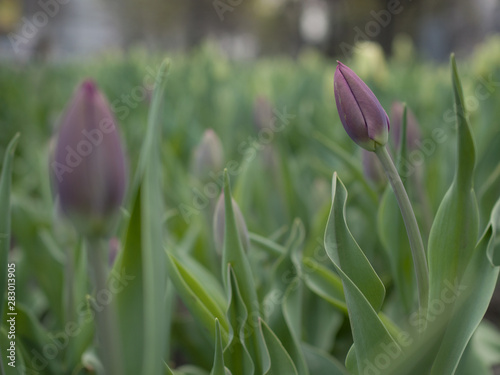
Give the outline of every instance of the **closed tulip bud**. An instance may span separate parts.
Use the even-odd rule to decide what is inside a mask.
[[[201,141],[194,151],[191,167],[193,175],[203,183],[210,179],[210,173],[217,173],[222,170],[224,161],[222,144],[216,133],[211,129],[207,129],[204,133]]]
[[[215,208],[213,220],[213,230],[214,240],[216,247],[217,252],[221,252],[223,247],[225,230],[225,210],[224,193],[222,193],[219,198]],[[247,227],[240,209],[236,202],[232,198],[232,203],[234,215],[238,232],[242,246],[245,251],[248,251],[249,247],[249,236]]]
[[[409,151],[413,150],[418,149],[420,141],[420,134],[419,125],[417,120],[413,112],[407,107],[407,131],[406,136],[407,144]],[[400,102],[393,102],[391,109],[391,118],[393,126],[392,129],[393,138],[396,149],[398,149],[400,145],[402,124],[403,119],[404,105]]]
[[[97,88],[94,82],[87,80],[80,85],[62,117],[58,133],[58,137],[51,166],[62,212],[69,218],[82,235],[96,237],[108,234],[125,193],[127,177],[125,157],[116,124],[107,101]]]
[[[389,119],[385,111],[374,94],[362,80],[349,68],[340,62],[338,62],[334,78],[334,89],[337,108],[341,121],[348,135],[360,146],[369,151],[374,151],[379,146],[385,145],[388,141]]]

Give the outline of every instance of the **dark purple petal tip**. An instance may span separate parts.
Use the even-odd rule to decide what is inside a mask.
[[[335,72],[334,81],[335,98],[340,119],[347,133],[358,145],[370,151],[374,151],[376,147],[385,145],[387,142],[389,127],[389,121],[388,116],[376,97],[370,89],[349,67],[338,61],[337,67]]]

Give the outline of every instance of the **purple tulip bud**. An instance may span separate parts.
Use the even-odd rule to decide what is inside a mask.
[[[376,187],[380,188],[386,185],[387,179],[386,175],[382,166],[378,158],[372,153],[363,149],[362,152],[362,164],[364,173],[366,177],[374,183]]]
[[[210,178],[210,173],[217,173],[222,171],[224,161],[222,144],[216,133],[211,129],[207,129],[204,133],[201,141],[194,151],[191,167],[192,167],[192,174],[202,182],[207,182]]]
[[[334,89],[337,108],[341,121],[348,135],[361,147],[369,151],[374,151],[376,147],[385,145],[388,139],[389,123],[389,119],[385,111],[374,94],[364,82],[349,68],[340,62],[338,62],[334,78]]]
[[[61,206],[62,211],[72,222],[80,233],[87,236],[103,236],[109,232],[113,219],[123,199],[126,187],[127,178],[125,157],[116,124],[107,101],[91,80],[86,80],[78,88],[66,110],[62,118],[58,133],[58,138],[51,166]]]
[[[220,253],[223,247],[225,230],[225,210],[224,193],[222,193],[219,198],[215,208],[213,220],[213,229],[214,241],[216,246],[216,250]],[[237,228],[241,243],[245,251],[248,251],[249,247],[249,236],[247,227],[240,209],[234,199],[232,199],[233,210]]]
[[[406,134],[407,144],[409,151],[413,150],[418,149],[420,141],[420,134],[419,125],[417,120],[413,112],[407,107],[407,132]],[[400,145],[401,132],[404,108],[404,105],[400,102],[393,102],[391,109],[391,118],[393,126],[393,133],[392,131],[395,146],[397,150]]]

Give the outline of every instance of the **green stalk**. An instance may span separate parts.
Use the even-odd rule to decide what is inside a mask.
[[[96,333],[96,338],[98,341],[98,349],[100,357],[107,375],[123,375],[122,363],[120,356],[120,344],[118,334],[116,316],[113,303],[113,296],[111,296],[111,302],[107,304],[101,304],[97,299],[101,291],[108,290],[106,285],[108,270],[108,252],[106,246],[103,246],[103,239],[95,238],[88,238],[87,241],[88,246],[87,251],[89,263],[89,272],[91,280],[95,289],[96,299],[95,305]]]
[[[385,146],[376,147],[375,152],[381,163],[387,175],[397,200],[406,228],[412,253],[416,276],[418,291],[420,309],[425,309],[427,306],[429,290],[429,277],[426,256],[424,247],[417,221],[408,196],[398,172]]]

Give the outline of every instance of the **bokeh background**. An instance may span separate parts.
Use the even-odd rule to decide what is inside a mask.
[[[259,56],[279,54],[296,57],[305,48],[311,47],[329,56],[343,55],[347,45],[353,45],[355,40],[370,40],[379,43],[387,54],[392,54],[394,41],[398,34],[407,35],[423,57],[438,60],[447,59],[451,51],[466,55],[489,34],[500,31],[500,4],[498,0],[351,0],[186,0],[182,1],[138,0],[0,0],[0,55],[2,59],[37,58],[53,60],[88,57],[111,49],[125,51],[137,45],[152,50],[187,51],[210,39],[229,57],[239,59],[251,59]],[[12,45],[14,34],[23,38],[18,40]]]

